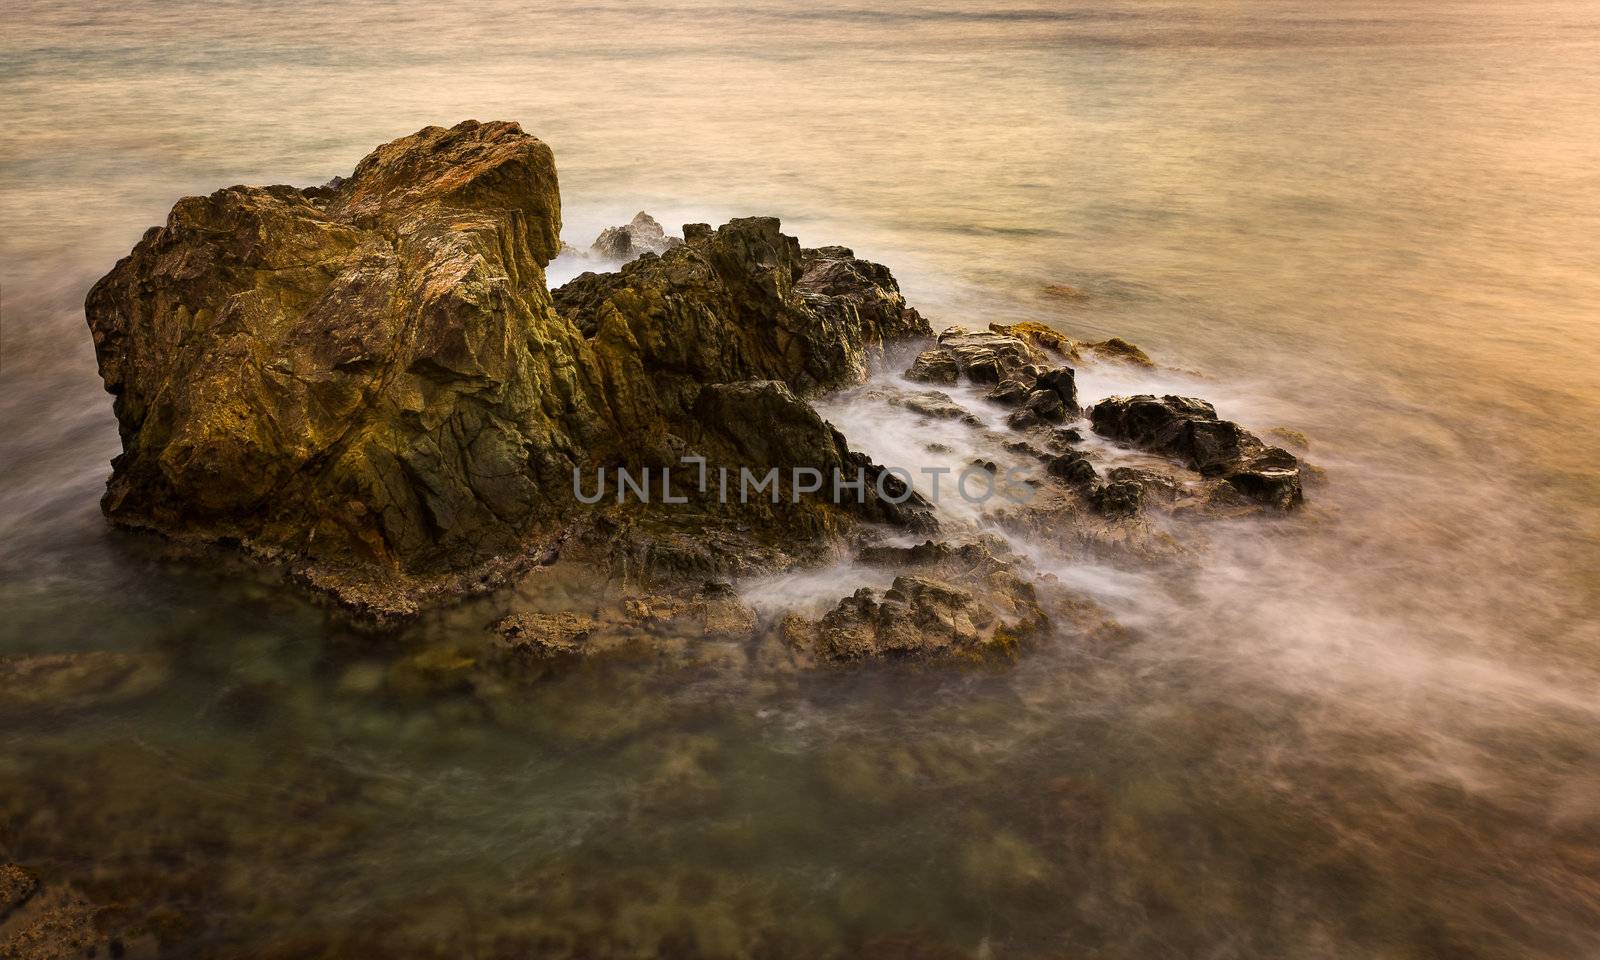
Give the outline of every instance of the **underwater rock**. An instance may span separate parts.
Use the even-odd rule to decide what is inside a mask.
[[[169,664],[157,655],[111,651],[83,652],[0,657],[0,717],[12,712],[82,709],[109,706],[129,702],[150,694],[166,681],[169,675]]]
[[[589,612],[567,611],[556,612],[532,611],[507,615],[494,625],[493,651],[487,661],[499,672],[531,680],[578,663],[606,658],[657,657],[678,652],[682,646],[700,641],[739,642],[749,641],[758,627],[755,613],[736,597],[714,588],[691,596],[668,594],[643,594],[624,598],[620,604]]]
[[[560,249],[558,181],[550,148],[512,123],[467,121],[449,129],[433,127],[377,148],[347,177],[318,188],[236,187],[182,200],[87,296],[86,311],[106,389],[113,395],[123,445],[101,506],[114,522],[185,539],[238,543],[373,617],[397,616],[546,561],[583,510],[573,493],[575,469],[676,463],[690,441],[707,460],[740,464],[739,437],[755,418],[864,377],[869,355],[894,340],[930,333],[884,267],[855,259],[843,247],[804,252],[773,218],[740,219],[603,275],[587,274],[550,295],[543,268]],[[726,402],[731,383],[780,382],[796,400],[748,407]],[[818,437],[805,451],[845,461],[844,448]]]
[[[121,941],[108,941],[96,926],[96,919],[106,911],[69,888],[50,888],[35,894],[13,914],[0,930],[0,958],[7,960],[70,960],[97,956],[103,947],[110,956],[124,955]]]
[[[672,248],[685,244],[683,239],[666,235],[660,223],[644,211],[639,211],[628,225],[604,228],[591,246],[590,253],[603,259],[619,261],[631,260],[645,253],[663,253]]]
[[[1249,499],[1287,509],[1302,502],[1299,460],[1283,449],[1269,446],[1231,421],[1220,420],[1211,404],[1197,398],[1140,396],[1112,397],[1094,405],[1089,414],[1094,430],[1103,436],[1177,458],[1204,477],[1221,477]]]
[[[1035,349],[1048,354],[1054,354],[1070,362],[1079,362],[1089,357],[1153,368],[1154,362],[1138,347],[1117,337],[1102,341],[1081,341],[1068,336],[1044,324],[1031,321],[1024,321],[1010,325],[991,323],[987,329],[994,334],[1020,339]]]
[[[38,890],[38,881],[31,873],[14,863],[0,864],[0,921],[4,920],[12,911],[26,902]]]

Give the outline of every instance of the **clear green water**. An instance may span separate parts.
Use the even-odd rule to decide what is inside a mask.
[[[0,654],[105,650],[151,653],[159,685],[142,698],[81,708],[0,702],[0,853],[155,918],[180,955],[522,956],[1588,957],[1600,952],[1600,501],[1600,252],[1600,26],[1583,3],[1105,3],[1089,6],[742,4],[138,4],[116,8],[25,1],[8,7],[0,72],[7,135],[0,143]],[[467,642],[505,599],[468,607],[390,637],[353,634],[289,591],[240,571],[164,562],[159,544],[107,531],[95,505],[117,437],[80,314],[83,293],[179,196],[237,182],[324,182],[385,139],[467,117],[516,119],[556,149],[571,242],[647,208],[668,224],[773,212],[807,243],[842,242],[889,264],[934,323],[1042,318],[1076,334],[1126,336],[1172,368],[1197,371],[1225,416],[1303,430],[1328,478],[1299,522],[1193,530],[1194,561],[1178,573],[1052,558],[1053,570],[1119,618],[1123,634],[1055,636],[1013,668],[979,671],[893,668],[774,676],[742,649],[595,668],[519,690],[477,691],[406,666],[414,651]],[[914,442],[841,405],[870,450]],[[1042,293],[1060,282],[1088,294],[1067,302]],[[1086,372],[1086,391],[1127,386]]]

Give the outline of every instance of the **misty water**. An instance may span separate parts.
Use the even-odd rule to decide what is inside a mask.
[[[14,695],[0,706],[0,855],[139,915],[176,956],[1593,957],[1600,953],[1600,22],[1582,1],[1087,4],[595,3],[88,3],[17,0],[6,7],[0,94],[0,656],[94,650],[138,653],[146,695],[73,704]],[[569,243],[647,209],[667,225],[770,213],[807,244],[840,243],[889,266],[933,326],[1040,320],[1078,337],[1126,337],[1156,358],[1157,370],[1085,365],[1084,399],[1139,390],[1200,395],[1254,431],[1299,430],[1323,476],[1295,516],[1173,526],[1185,561],[1149,567],[1015,545],[1117,622],[1113,631],[1058,630],[1012,664],[977,669],[897,665],[775,674],[738,648],[577,671],[510,691],[439,683],[441,652],[466,647],[516,596],[480,600],[387,635],[356,631],[295,590],[243,564],[175,562],[158,540],[109,530],[96,504],[119,441],[81,311],[85,291],[183,196],[237,183],[323,183],[388,139],[467,118],[516,120],[556,150]],[[949,432],[843,394],[821,407],[867,453],[904,460]],[[843,563],[742,585],[762,611],[825,604],[877,575]],[[546,580],[519,589],[575,603],[625,587]]]

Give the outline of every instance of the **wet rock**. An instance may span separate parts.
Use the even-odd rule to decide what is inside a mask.
[[[975,417],[946,393],[934,390],[914,392],[888,389],[871,391],[867,396],[931,419],[956,420],[973,426],[980,422]]]
[[[985,399],[1007,406],[1019,406],[1027,400],[1030,390],[1029,386],[1018,380],[1008,378],[1000,383],[986,395]]]
[[[647,253],[661,254],[672,248],[683,245],[685,241],[676,237],[668,236],[658,221],[642,210],[627,225],[607,228],[602,231],[592,245],[590,251],[593,255],[607,260],[628,261]]]
[[[1048,461],[1046,468],[1049,475],[1060,479],[1072,485],[1090,484],[1098,479],[1097,471],[1088,457],[1078,452],[1069,452],[1054,457]]]
[[[1112,468],[1107,471],[1108,482],[1129,482],[1139,485],[1146,499],[1153,498],[1169,501],[1176,499],[1181,493],[1181,483],[1172,476],[1143,468],[1122,466]]]
[[[906,374],[910,379],[928,382],[956,383],[962,376],[976,384],[993,384],[985,399],[1019,408],[1008,417],[1008,423],[1018,430],[1061,421],[1078,410],[1074,373],[1069,367],[1043,368],[1044,355],[1025,339],[989,330],[975,331],[953,326],[940,333],[937,348],[921,353]]]
[[[908,379],[918,382],[952,385],[959,381],[961,369],[952,355],[940,349],[933,349],[920,353],[905,374]]]
[[[1047,459],[1047,455],[1043,453],[1035,446],[1027,440],[1014,439],[1003,442],[1002,448],[1008,452],[1030,459]]]
[[[863,547],[857,552],[857,561],[868,565],[894,567],[937,567],[937,575],[947,580],[966,580],[975,577],[981,579],[996,571],[1010,569],[1010,563],[1005,557],[1010,549],[1004,540],[997,538],[985,538],[959,543],[929,540],[909,546],[875,544]]]
[[[1233,422],[1219,419],[1212,405],[1202,400],[1172,396],[1141,395],[1132,397],[1113,397],[1096,404],[1090,412],[1091,423],[1098,434],[1176,458],[1204,476],[1222,478],[1250,499],[1286,509],[1302,502],[1299,461],[1285,450],[1269,446]]]
[[[1074,428],[1061,428],[1052,431],[1049,440],[1052,447],[1060,450],[1064,450],[1082,442],[1083,437],[1080,431]]]
[[[1007,418],[1007,422],[1012,428],[1025,429],[1051,423],[1058,423],[1065,419],[1069,410],[1062,402],[1059,394],[1055,389],[1038,388],[1031,391],[1021,409],[1014,412]]]
[[[697,435],[707,458],[736,457],[735,424],[706,423],[702,387],[778,380],[797,398],[863,379],[870,353],[897,339],[930,334],[885,268],[840,254],[807,253],[770,218],[739,219],[679,246],[660,240],[643,220],[628,226],[630,241],[666,245],[607,275],[587,274],[550,295],[543,268],[559,250],[560,209],[552,152],[513,123],[468,123],[430,128],[375,149],[349,177],[319,188],[236,187],[185,200],[90,292],[85,307],[106,389],[113,394],[123,443],[102,506],[113,521],[181,538],[238,543],[374,617],[399,616],[484,584],[503,581],[540,561],[587,510],[573,496],[573,470],[664,462],[682,450],[672,439]]]
[[[979,602],[972,591],[931,577],[912,575],[897,576],[887,591],[861,588],[816,622],[790,617],[784,624],[785,641],[824,661],[849,661],[873,658],[921,658],[936,657],[979,658],[1012,650],[1019,640],[1040,628],[1044,619],[1030,584],[1006,571],[997,571],[983,582],[987,592],[1006,599],[1009,617],[998,616],[991,605]]]
[[[952,358],[963,374],[974,383],[998,384],[1005,379],[1024,379],[1022,375],[1029,372],[1027,368],[1038,364],[1044,359],[1021,339],[988,331],[973,331],[960,327],[951,327],[940,333],[938,340],[939,348]],[[1032,378],[1029,374],[1026,379],[1031,382]]]
[[[1118,361],[1144,367],[1155,367],[1154,363],[1144,351],[1135,345],[1120,338],[1112,338],[1105,341],[1081,344],[1080,349],[1099,358]]]
[[[1091,494],[1091,501],[1099,512],[1105,515],[1122,517],[1137,515],[1144,502],[1144,488],[1137,482],[1126,480],[1107,483],[1096,487]]]
[[[1060,367],[1040,372],[1034,380],[1034,390],[1053,393],[1067,412],[1075,413],[1079,410],[1075,381],[1075,372],[1069,367]]]

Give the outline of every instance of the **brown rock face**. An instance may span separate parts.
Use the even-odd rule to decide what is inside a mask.
[[[124,440],[102,507],[117,522],[203,540],[234,540],[318,570],[396,584],[521,553],[581,512],[573,494],[573,468],[673,462],[687,452],[742,463],[724,391],[702,398],[705,389],[752,380],[780,382],[794,405],[814,391],[860,379],[870,351],[897,337],[927,333],[926,324],[903,300],[887,270],[839,252],[804,251],[769,218],[736,221],[658,256],[648,254],[616,275],[587,275],[550,297],[543,269],[560,248],[559,196],[552,151],[513,123],[468,121],[449,129],[431,127],[376,149],[346,178],[318,188],[235,187],[184,200],[90,291],[85,311]],[[833,430],[814,428],[784,452],[792,463],[842,459]]]

